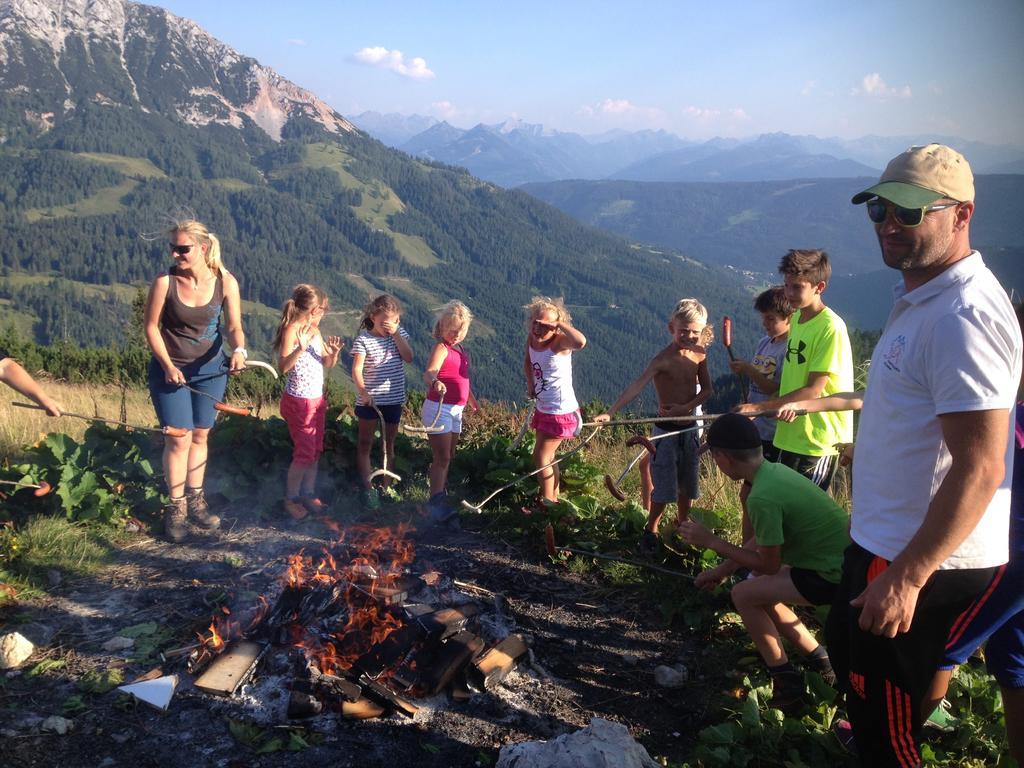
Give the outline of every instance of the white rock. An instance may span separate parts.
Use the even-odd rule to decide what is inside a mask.
[[[17,668],[31,656],[36,646],[18,632],[10,632],[0,637],[0,669],[10,669]]]
[[[102,644],[103,651],[104,650],[111,653],[135,647],[134,646],[135,642],[134,638],[128,638],[120,636],[116,636]]]
[[[634,740],[625,726],[595,717],[587,728],[560,737],[548,742],[527,742],[505,746],[501,749],[496,768],[593,768],[660,768],[643,747]]]
[[[689,677],[687,668],[683,664],[678,664],[672,667],[661,665],[655,668],[654,673],[655,681],[658,686],[665,688],[675,688],[680,687],[685,684]]]
[[[63,717],[54,715],[47,718],[40,724],[40,729],[45,732],[52,732],[58,735],[64,735],[70,731],[73,727],[73,722]]]

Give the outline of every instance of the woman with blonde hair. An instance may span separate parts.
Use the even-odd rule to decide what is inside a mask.
[[[226,374],[244,371],[246,355],[238,282],[221,264],[219,239],[202,223],[189,219],[176,222],[167,231],[173,265],[151,283],[145,309],[145,336],[152,353],[148,376],[150,393],[161,425],[187,429],[185,437],[164,436],[163,466],[170,499],[164,510],[165,536],[176,544],[188,536],[188,518],[205,528],[213,529],[219,526],[220,518],[209,511],[202,489],[208,456],[207,439],[215,419],[214,400],[222,400],[226,387]],[[221,319],[225,316],[226,331],[232,350],[229,360],[224,359]],[[186,384],[211,396],[206,397],[184,388]]]

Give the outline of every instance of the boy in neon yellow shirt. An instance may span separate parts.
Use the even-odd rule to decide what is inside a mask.
[[[790,320],[788,346],[777,399],[738,407],[739,413],[774,409],[797,400],[806,400],[854,390],[852,353],[848,332],[842,319],[824,304],[822,295],[832,274],[828,254],[821,250],[790,250],[780,262],[779,270],[783,277],[786,297],[795,310]],[[778,423],[773,444],[779,451],[778,461],[805,475],[824,490],[828,489],[838,462],[837,443],[852,443],[852,415],[848,412],[823,412],[801,416],[790,423]]]

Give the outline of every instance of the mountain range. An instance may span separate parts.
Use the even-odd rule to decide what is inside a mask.
[[[433,310],[450,298],[461,298],[477,315],[469,340],[476,392],[491,399],[522,398],[523,306],[536,294],[563,296],[590,342],[579,356],[577,393],[584,402],[595,395],[610,400],[666,340],[665,318],[680,296],[698,295],[716,316],[727,313],[736,317],[736,337],[752,342],[758,331],[746,288],[725,270],[643,248],[584,225],[522,192],[504,190],[460,170],[393,150],[371,138],[311,93],[205,33],[199,26],[159,8],[116,0],[1,0],[0,5],[0,263],[4,325],[10,321],[48,342],[57,328],[79,344],[119,338],[118,314],[106,306],[98,323],[95,303],[66,285],[49,289],[75,300],[47,301],[46,276],[58,276],[77,284],[144,286],[169,265],[161,231],[175,215],[196,215],[221,237],[226,266],[240,279],[251,349],[266,355],[278,308],[298,281],[318,282],[331,296],[331,314],[324,330],[351,338],[368,295],[388,290],[401,300],[420,366],[430,346]],[[713,351],[717,372],[726,371],[721,347]]]
[[[939,141],[955,147],[969,157],[979,173],[1020,173],[1024,168],[1024,148],[967,141],[953,136],[868,136],[856,139],[824,138],[776,133],[742,139],[716,138],[702,142],[688,141],[665,131],[616,131],[590,137],[515,120],[463,129],[425,116],[366,112],[353,118],[353,122],[383,142],[408,153],[468,169],[473,174],[506,187],[557,180],[702,181],[759,181],[876,176],[889,159],[910,145]]]

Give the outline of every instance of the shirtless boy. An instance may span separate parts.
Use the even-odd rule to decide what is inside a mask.
[[[705,345],[710,339],[710,330],[707,326],[707,309],[693,298],[680,300],[667,326],[673,340],[656,354],[641,375],[624,390],[609,410],[595,418],[595,422],[610,421],[618,411],[637,397],[649,382],[653,381],[659,406],[659,416],[689,416],[712,395],[712,385],[707,366]],[[656,439],[660,435],[697,425],[682,423],[655,426],[652,435],[658,448],[651,464],[654,487],[649,515],[639,549],[645,554],[653,554],[657,548],[659,527],[666,505],[674,501],[677,505],[677,523],[687,520],[693,499],[699,496],[697,467],[699,446],[698,429],[692,429],[672,438]]]

